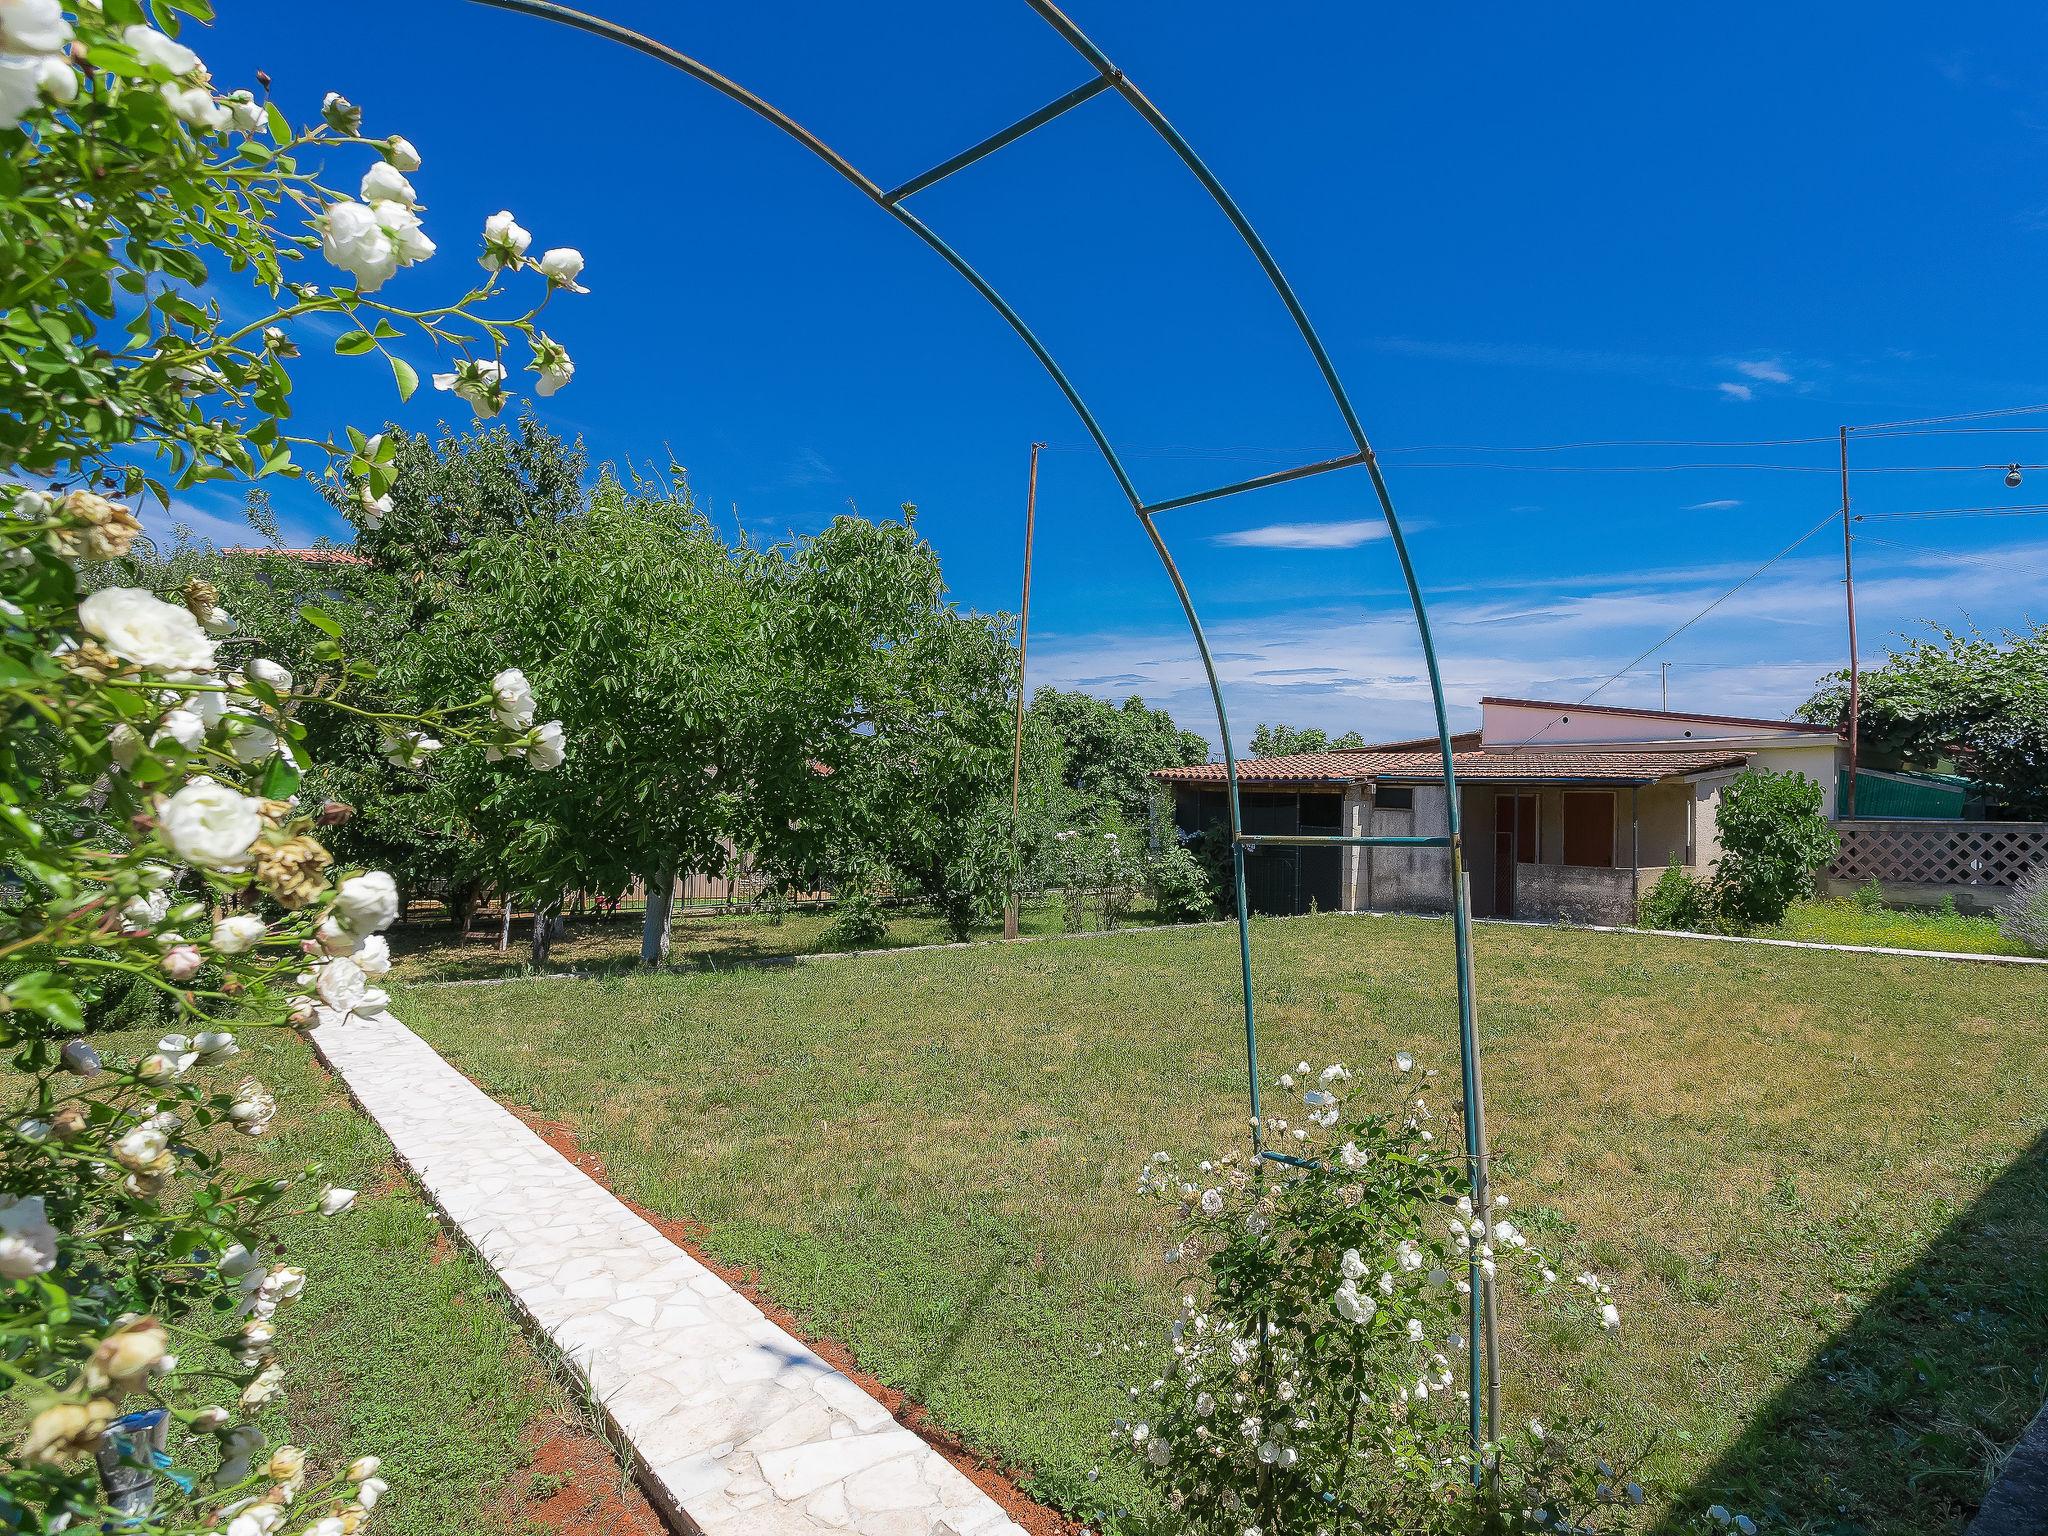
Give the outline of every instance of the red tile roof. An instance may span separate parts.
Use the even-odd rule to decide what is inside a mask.
[[[1692,752],[1607,750],[1473,751],[1454,751],[1454,767],[1459,778],[1469,782],[1646,784],[1674,776],[1746,764],[1747,754],[1725,750]],[[1354,750],[1239,760],[1237,770],[1240,787],[1340,787],[1368,781],[1441,782],[1441,754],[1435,751],[1364,751]],[[1226,777],[1222,763],[1159,769],[1151,776],[1170,785],[1224,785]]]
[[[282,557],[310,564],[368,565],[372,560],[349,549],[338,547],[300,547],[261,546],[257,547],[230,547],[219,550],[220,554],[253,557]]]

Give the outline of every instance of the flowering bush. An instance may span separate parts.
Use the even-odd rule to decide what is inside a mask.
[[[1260,1128],[1267,1144],[1304,1163],[1299,1167],[1232,1152],[1190,1168],[1156,1152],[1138,1182],[1171,1211],[1170,1262],[1185,1266],[1181,1307],[1156,1376],[1130,1388],[1130,1417],[1119,1422],[1114,1443],[1161,1495],[1189,1536],[1363,1536],[1391,1531],[1588,1533],[1625,1527],[1646,1496],[1633,1475],[1602,1460],[1589,1443],[1600,1428],[1559,1414],[1501,1435],[1474,1463],[1464,1386],[1472,1286],[1516,1281],[1536,1304],[1578,1317],[1591,1332],[1619,1330],[1621,1316],[1606,1283],[1586,1269],[1566,1280],[1515,1223],[1505,1194],[1476,1210],[1456,1137],[1430,1103],[1435,1074],[1397,1055],[1390,1112],[1374,1118],[1346,1111],[1353,1073],[1337,1064],[1314,1074],[1305,1062],[1272,1086],[1300,1102],[1299,1120],[1270,1115]]]
[[[308,1276],[260,1255],[284,1220],[347,1212],[355,1195],[304,1175],[250,1178],[228,1149],[267,1130],[277,1106],[262,1082],[239,1072],[237,1032],[379,1014],[398,890],[388,873],[339,869],[320,839],[350,808],[298,803],[308,708],[339,709],[378,723],[393,762],[416,764],[446,743],[476,747],[511,771],[552,769],[567,749],[515,668],[461,704],[419,715],[381,711],[365,700],[373,669],[348,655],[335,622],[311,608],[313,676],[297,677],[235,637],[235,621],[203,581],[167,598],[120,579],[141,523],[130,503],[204,481],[301,473],[295,452],[318,454],[367,527],[381,517],[391,472],[389,445],[357,432],[325,443],[286,434],[295,323],[326,314],[343,320],[338,354],[383,354],[402,397],[418,383],[393,341],[488,342],[435,380],[489,413],[503,403],[507,341],[526,340],[545,394],[574,371],[535,318],[556,290],[580,291],[581,258],[567,249],[529,259],[526,232],[502,214],[483,233],[484,280],[452,305],[406,310],[369,297],[433,252],[408,175],[421,160],[403,137],[364,138],[361,110],[331,94],[306,130],[252,91],[219,92],[193,50],[156,26],[137,0],[106,0],[68,14],[53,0],[0,0],[0,362],[10,378],[0,437],[0,685],[0,1043],[9,1053],[0,1102],[0,1377],[24,1435],[0,1461],[0,1527],[48,1530],[147,1523],[152,1531],[346,1536],[386,1491],[374,1455],[321,1474],[291,1445],[270,1450],[246,1416],[282,1391],[275,1338]],[[231,274],[250,280],[266,313],[230,326],[208,289]],[[354,198],[332,190],[303,156],[328,150],[368,162]],[[340,289],[285,281],[286,265],[318,253],[354,280]],[[161,1021],[154,1050],[115,1052],[103,1033],[139,1018]],[[535,305],[503,317],[505,285],[522,272],[541,279]],[[297,213],[306,232],[279,234],[273,222]]]

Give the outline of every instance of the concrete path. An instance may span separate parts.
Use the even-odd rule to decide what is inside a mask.
[[[1025,1536],[994,1501],[862,1389],[786,1332],[459,1074],[412,1031],[390,1016],[317,1029],[313,1041],[461,1235],[492,1265],[519,1306],[587,1382],[638,1461],[649,1495],[684,1528],[713,1536]]]

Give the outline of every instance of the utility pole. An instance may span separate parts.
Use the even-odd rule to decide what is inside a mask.
[[[1859,730],[1859,675],[1853,575],[1852,528],[1848,457],[1849,426],[1840,428],[1840,472],[1844,561],[1844,577],[1849,656],[1848,761],[1845,819],[1854,819],[1856,815]]]
[[[1010,896],[1005,908],[1004,938],[1013,939],[1019,936],[1019,899],[1018,890],[1021,805],[1021,761],[1026,699],[1026,673],[1032,557],[1035,526],[1035,499],[1038,459],[1044,443],[1032,442],[1030,452],[1020,610],[1019,672],[1013,756],[1013,798]]]
[[[1660,661],[1660,708],[1665,711],[1669,711],[1668,680],[1669,668],[1671,664],[1669,661]]]

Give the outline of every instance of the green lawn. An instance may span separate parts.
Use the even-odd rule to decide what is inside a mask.
[[[235,1067],[270,1084],[280,1105],[269,1136],[233,1147],[249,1167],[295,1171],[317,1162],[325,1180],[362,1191],[355,1209],[339,1218],[300,1221],[288,1232],[284,1255],[310,1275],[305,1294],[279,1314],[277,1328],[288,1396],[260,1419],[273,1444],[289,1441],[309,1448],[317,1465],[333,1466],[361,1453],[379,1454],[393,1490],[377,1512],[377,1529],[393,1536],[437,1536],[454,1529],[489,1536],[526,1536],[531,1528],[519,1510],[529,1429],[578,1425],[582,1416],[515,1324],[491,1272],[446,1238],[440,1223],[398,1164],[388,1141],[353,1105],[298,1035],[282,1030],[245,1033]],[[102,1049],[148,1049],[149,1036],[101,1037]]]
[[[671,927],[671,965],[680,968],[710,968],[843,949],[829,933],[833,915],[825,909],[790,910],[782,919],[753,913],[678,912]],[[495,936],[458,937],[449,929],[426,921],[409,922],[391,932],[395,979],[409,981],[448,980],[530,974],[530,920],[519,921],[507,951],[498,951]],[[627,917],[571,919],[566,937],[552,944],[548,971],[629,971],[639,968],[642,919],[636,914]],[[907,908],[891,916],[884,948],[899,948],[955,942],[942,921],[928,911]],[[1020,933],[1030,936],[1062,933],[1062,910],[1056,902],[1025,907],[1020,914]],[[1155,920],[1141,910],[1123,919],[1128,926],[1148,926]],[[1000,937],[1000,924],[975,932],[976,939]]]
[[[1517,1412],[1563,1393],[1607,1411],[1623,1444],[1654,1435],[1660,1499],[1784,1513],[1774,1530],[1923,1536],[1959,1530],[1993,1463],[2048,1393],[2047,974],[1931,961],[1689,943],[1665,938],[1485,926],[1477,942],[1499,1173],[1533,1229],[1611,1271],[1626,1321],[1616,1345],[1510,1332],[1510,1393]],[[1154,1146],[1197,1156],[1240,1134],[1244,1109],[1232,933],[1212,928],[739,970],[403,993],[401,1012],[462,1068],[502,1096],[569,1122],[630,1199],[701,1223],[716,1255],[757,1269],[767,1292],[970,1440],[1032,1471],[1039,1495],[1077,1512],[1130,1496],[1129,1483],[1101,1463],[1117,1368],[1091,1352],[1168,1310],[1163,1263],[1132,1183]],[[1271,1065],[1302,1057],[1380,1063],[1402,1046],[1454,1064],[1448,924],[1321,917],[1258,924],[1263,1033]]]
[[[1760,936],[1832,943],[1987,954],[2032,955],[2040,953],[2002,935],[1994,918],[1948,911],[1865,907],[1850,898],[1797,902],[1782,922],[1760,932]]]

